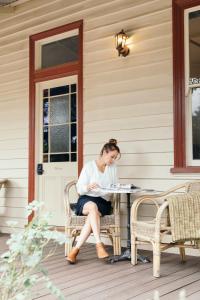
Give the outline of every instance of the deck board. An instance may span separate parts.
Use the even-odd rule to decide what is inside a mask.
[[[153,299],[154,290],[158,290],[160,294],[160,299],[167,300],[178,299],[177,296],[182,289],[185,288],[189,300],[200,300],[200,264],[199,257],[194,257],[188,256],[186,264],[181,264],[178,255],[166,253],[162,253],[161,266],[161,276],[158,280],[152,276],[152,263],[143,264],[141,263],[134,267],[128,261],[111,264],[98,260],[96,256],[95,246],[91,244],[86,244],[81,250],[78,259],[77,265],[69,265],[64,256],[64,246],[58,246],[53,256],[48,258],[42,265],[48,270],[49,276],[56,286],[60,288],[67,299],[72,300],[80,300],[85,299],[90,300],[94,299],[101,300],[107,299],[124,300],[132,299],[137,300],[142,300]],[[38,300],[51,300],[55,299],[44,286],[41,282],[33,291],[33,299]],[[0,235],[0,253],[4,252],[7,248],[6,243],[8,236]],[[51,243],[46,249],[46,254],[52,247]],[[110,254],[112,253],[112,247],[106,247]],[[150,257],[152,257],[152,253],[142,251]]]

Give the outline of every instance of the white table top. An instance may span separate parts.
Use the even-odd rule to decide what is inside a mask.
[[[134,189],[124,188],[103,188],[103,189],[101,188],[102,191],[106,193],[110,193],[123,194],[132,194],[147,195],[145,194],[152,195],[161,193],[162,192],[151,189],[144,189],[138,188]]]

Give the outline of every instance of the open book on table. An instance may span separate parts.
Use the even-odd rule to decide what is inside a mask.
[[[153,192],[155,191],[152,189],[141,189],[141,188],[136,186],[133,184],[127,184],[117,183],[115,184],[110,184],[109,186],[105,187],[100,187],[100,189],[106,192],[106,191],[111,192],[109,191],[116,192],[144,192],[148,193]]]

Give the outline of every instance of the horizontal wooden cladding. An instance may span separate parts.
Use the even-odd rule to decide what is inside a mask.
[[[54,0],[50,1],[43,0],[43,2],[39,1],[34,9],[31,9],[31,5],[28,5],[26,10],[22,13],[19,8],[17,12],[13,18],[7,20],[5,19],[2,23],[2,32],[4,37],[9,34],[27,31],[39,26],[40,23],[41,28],[38,32],[44,31],[47,23],[53,23],[51,27],[52,28],[56,27],[56,25],[54,26],[55,21],[60,22],[56,19],[61,19],[62,24],[67,24],[73,22],[71,21],[82,19],[84,15],[86,17],[91,10],[91,15],[93,15],[95,11],[99,12],[99,7],[102,6],[102,11],[105,10],[106,0],[102,0],[99,4],[91,0],[87,1],[79,0],[73,1],[75,0],[69,0],[66,2]],[[113,0],[112,4],[116,1]]]
[[[28,170],[26,169],[16,169],[12,168],[14,169],[2,169],[0,170],[1,178],[9,178],[7,179],[12,180],[12,178],[27,178],[28,174]]]
[[[169,0],[163,0],[162,2],[158,0],[152,1],[145,1],[142,3],[140,2],[136,3],[132,1],[132,5],[127,5],[127,0],[123,7],[119,9],[117,5],[113,4],[114,10],[110,6],[110,11],[106,9],[104,13],[99,14],[99,17],[95,15],[91,19],[90,17],[86,25],[86,31],[91,29],[91,31],[102,28],[112,25],[117,24],[120,19],[124,23],[129,22],[132,18],[132,24],[133,24],[131,28],[137,28],[138,23],[145,22],[146,18],[150,19],[149,15],[155,17],[170,9],[170,5]],[[145,27],[141,25],[140,27]]]
[[[138,11],[140,8],[140,15],[134,15],[135,6],[133,1],[131,9],[130,8],[130,4],[127,10],[127,0],[124,6],[124,11],[118,8],[117,4],[120,2],[116,1],[109,1],[109,3],[104,0],[104,1],[100,3],[92,1],[87,1],[87,3],[80,2],[70,8],[70,4],[68,0],[65,6],[63,2],[59,7],[59,3],[55,3],[55,7],[51,9],[51,3],[48,7],[48,12],[45,8],[42,14],[42,7],[38,9],[37,13],[32,12],[31,17],[25,16],[28,20],[24,23],[22,19],[18,22],[14,19],[12,28],[11,26],[10,19],[8,22],[4,22],[4,28],[2,28],[2,33],[0,36],[6,43],[6,38],[9,36],[13,38],[13,35],[20,34],[21,38],[23,38],[24,34],[28,35],[43,31],[46,29],[47,25],[51,24],[51,28],[64,24],[71,23],[76,17],[76,20],[83,19],[88,19],[88,29],[93,30],[94,26],[92,23],[96,17],[95,13],[97,12],[101,16],[97,19],[96,26],[101,27],[103,32],[105,25],[111,27],[111,26],[116,27],[116,21],[114,24],[110,22],[110,19],[116,17],[118,22],[120,19],[122,23],[127,23],[127,28],[130,21],[133,23],[135,18],[135,24],[140,23],[140,27],[145,26],[147,22],[150,20],[149,15],[152,15],[152,18],[157,20],[165,20],[164,15],[160,17],[162,15],[162,11],[159,6],[160,6],[160,1],[158,0],[151,1],[140,7],[140,4],[138,7]],[[168,0],[163,0],[162,6],[163,10],[167,9],[170,5],[169,4],[165,5]],[[131,14],[130,17],[126,17],[129,11],[131,10]],[[117,13],[113,14],[113,6],[116,10]],[[148,13],[145,14],[144,10],[147,10],[148,7]],[[105,23],[104,19],[105,14],[107,17]],[[112,29],[112,34],[117,30]],[[105,24],[102,27],[102,21]],[[107,6],[111,7],[107,10]],[[89,21],[91,18],[91,26]],[[169,18],[169,12],[168,14],[168,20]],[[59,19],[57,18],[59,13]],[[87,28],[87,22],[86,24],[86,30]]]
[[[26,67],[26,68],[18,70],[14,70],[11,72],[4,72],[4,74],[0,75],[1,84],[5,83],[3,82],[8,82],[9,79],[10,82],[21,79],[22,81],[25,78],[27,78],[28,72],[28,67]]]
[[[3,206],[5,207],[0,207],[0,219],[3,215],[3,217],[15,218],[16,216],[20,216],[20,218],[26,218],[26,213],[25,208],[19,207],[7,207]]]
[[[7,207],[15,207],[20,208],[18,207],[24,208],[27,204],[28,206],[28,200],[26,196],[26,198],[18,197],[9,197],[11,198],[4,197],[0,197],[0,207],[4,206]]]
[[[4,63],[0,61],[0,74],[5,74],[5,67],[6,69],[6,73],[9,74],[7,73],[11,74],[17,70],[26,70],[28,65],[28,58],[22,58],[24,59],[20,59],[13,61],[15,62],[4,62]]]
[[[165,98],[161,99],[162,95],[162,89],[157,90],[149,90],[149,97],[147,96],[148,92],[144,91],[134,93],[122,94],[117,100],[115,95],[94,99],[92,101],[88,101],[85,105],[85,118],[86,122],[99,121],[109,119],[111,115],[113,119],[118,119],[126,117],[126,118],[144,116],[156,115],[161,114],[172,113],[173,109],[172,102],[167,100]],[[167,99],[168,95],[165,95]],[[150,102],[154,100],[156,102]],[[142,98],[142,103],[140,102]],[[85,138],[87,139],[87,135]]]
[[[134,180],[134,178],[146,179],[148,178],[161,179],[166,179],[166,180],[175,178],[174,177],[174,175],[170,173],[170,166],[120,166],[118,171],[120,179],[121,178],[131,179]],[[200,174],[189,176],[186,174],[182,174],[180,175],[179,175],[181,179],[188,180],[188,178],[194,179],[198,179]]]
[[[6,199],[4,198],[25,198],[27,199],[28,194],[28,190],[27,188],[23,188],[19,187],[20,188],[9,187],[6,185],[5,187],[1,189],[0,194],[0,198],[4,197],[2,198]],[[13,200],[13,206],[15,206],[15,202]],[[5,206],[7,206],[6,203],[5,201]]]
[[[126,142],[128,141],[132,142],[132,141],[153,140],[172,139],[173,137],[173,127],[166,127],[162,127],[135,129],[118,130],[110,130],[106,132],[99,132],[97,137],[96,133],[87,133],[86,137],[85,138],[85,144],[89,144],[98,143],[102,142],[102,144],[109,140],[110,137],[115,137],[120,143],[124,141]]]
[[[27,159],[23,158],[19,159],[15,158],[16,159],[9,158],[11,159],[1,159],[0,157],[0,170],[3,169],[18,169],[16,168],[21,169],[28,168],[28,163]]]
[[[16,149],[12,148],[14,149],[9,149],[1,150],[0,148],[0,156],[1,160],[11,160],[20,159],[24,159],[28,158],[28,150],[27,148],[17,149]]]
[[[119,145],[122,153],[147,153],[154,152],[152,153],[168,152],[172,152],[173,150],[173,140],[166,140],[164,139],[162,140],[142,141],[120,142]],[[86,155],[91,154],[99,154],[100,150],[102,146],[101,144],[86,144],[84,147],[84,152]]]
[[[173,118],[172,114],[162,114],[160,115],[155,115],[134,117],[128,117],[126,118],[124,117],[120,119],[112,119],[112,118],[99,121],[85,122],[84,131],[85,135],[88,133],[92,133],[105,132],[113,128],[117,131],[118,130],[128,130],[133,129],[158,127],[167,126],[172,126],[173,122]]]
[[[142,41],[134,44],[134,41],[130,46],[129,44],[130,52],[130,56],[125,59],[127,60],[126,64],[128,64],[129,58],[131,61],[131,57],[135,55],[140,55],[138,54],[146,53],[147,56],[149,52],[150,52],[163,49],[165,48],[169,48],[171,45],[171,34],[167,35],[169,36],[161,36],[149,41]],[[106,62],[115,61],[118,59],[117,52],[114,45],[114,38],[113,41],[113,45],[107,49],[104,47],[105,48],[101,48],[97,51],[89,53],[89,55],[85,56],[85,62],[89,65],[99,63],[102,61]]]
[[[107,81],[107,83],[101,84],[101,82],[100,81],[96,87],[92,85],[88,86],[87,89],[85,87],[84,94],[86,99],[98,96],[112,95],[116,95],[120,96],[124,93],[132,92],[140,90],[145,90],[154,89],[158,87],[161,88],[163,87],[165,89],[166,87],[170,88],[172,85],[172,79],[171,74],[164,73],[164,70],[163,73],[161,73],[157,75],[147,76],[143,76],[139,78],[134,79],[130,78],[126,81],[112,82]]]
[[[121,69],[108,72],[103,72],[95,74],[90,75],[92,76],[87,76],[85,79],[85,85],[89,87],[89,85],[98,87],[98,85],[102,85],[115,82],[121,85],[128,80],[137,80],[137,79],[142,77],[146,78],[151,77],[154,75],[158,75],[163,73],[163,69],[168,74],[172,74],[172,67],[169,60],[167,61],[163,61],[158,63],[154,63],[150,65],[146,65],[134,67],[131,67],[127,66],[125,71],[123,73]]]
[[[12,51],[10,52],[5,53],[5,54],[0,56],[0,65],[5,66],[7,64],[9,65],[18,63],[18,61],[26,61],[28,58],[28,48],[26,49],[22,49],[18,51],[14,50],[16,51],[12,53]]]
[[[6,149],[4,150],[10,149],[8,150],[13,149],[21,149],[26,148],[27,150],[28,142],[27,144],[27,139],[14,139],[14,142],[13,139],[9,140],[6,140],[0,141],[0,148],[1,150]]]
[[[4,130],[2,135],[0,135],[0,141],[4,140],[15,139],[27,139],[28,137],[28,135],[27,128],[20,128],[16,129],[14,128],[12,129]]]
[[[5,186],[6,190],[8,188],[27,188],[28,186],[28,179],[26,178],[9,178],[6,183],[6,188]],[[0,193],[1,195],[1,190]]]
[[[150,189],[154,189],[160,191],[165,191],[175,186],[180,184],[184,184],[186,182],[193,180],[198,180],[199,178],[195,174],[192,178],[190,175],[182,176],[173,176],[172,178],[168,178],[167,180],[164,178],[137,178],[137,176],[136,176],[133,178],[126,178],[124,174],[124,177],[121,177],[120,180],[121,183],[132,183],[142,188]]]
[[[157,22],[151,26],[142,27],[138,28],[137,29],[133,27],[129,28],[128,32],[128,38],[127,42],[128,46],[137,44],[141,42],[148,41],[151,43],[153,38],[153,40],[159,37],[166,36],[167,36],[172,33],[171,32],[171,21],[169,18],[169,20]],[[94,51],[99,51],[100,49],[104,49],[111,48],[113,45],[115,32],[114,34],[109,34],[109,35],[105,33],[102,37],[97,39],[95,38],[91,40],[86,40],[85,46],[86,48],[87,53],[90,53]],[[131,53],[131,56],[135,54]],[[86,31],[87,33],[87,28]]]
[[[14,91],[15,88],[19,91],[20,86],[23,90],[26,86],[27,88],[28,80],[28,79],[24,77],[23,81],[22,79],[16,79],[12,81],[8,81],[4,83],[1,83],[0,81],[0,86],[2,93],[6,92],[7,93],[10,89],[10,91]]]
[[[116,162],[118,166],[127,166],[125,165],[132,166],[136,166],[140,165],[142,166],[161,165],[171,166],[173,163],[173,152],[166,152],[162,153],[139,153],[135,154],[131,153],[122,153],[121,158]],[[85,158],[85,162],[91,160],[95,160],[97,156],[98,155],[86,155]],[[107,141],[106,139],[105,142]]]
[[[13,231],[13,230],[11,227],[9,232],[9,227],[7,223],[7,221],[13,221],[17,222],[17,226],[16,224],[15,228],[24,228],[24,227],[27,223],[27,222],[26,218],[20,217],[21,218],[14,216],[7,216],[1,215],[1,212],[0,215],[0,224],[1,232],[7,232],[12,233]],[[6,231],[3,231],[3,228],[1,227],[6,227],[5,230]],[[23,210],[22,208],[21,210]]]
[[[171,59],[171,45],[170,45],[166,47],[155,47],[155,49],[150,50],[149,48],[145,51],[139,52],[131,51],[130,56],[126,58],[126,62],[118,57],[116,51],[112,59],[107,60],[105,65],[105,61],[101,59],[102,60],[87,62],[87,67],[85,70],[85,74],[86,78],[89,75],[94,74],[98,69],[98,72],[106,72],[123,69],[126,64],[129,69],[131,66],[136,67],[145,65],[149,65],[163,61]],[[96,47],[99,47],[101,50],[103,46],[98,45],[98,43],[95,43]],[[93,44],[87,47],[92,49]],[[89,58],[89,55],[86,55],[85,59]],[[110,49],[113,49],[113,42],[112,45]],[[147,46],[149,43],[149,41],[147,41]]]

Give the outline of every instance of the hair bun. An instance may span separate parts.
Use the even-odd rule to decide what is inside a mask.
[[[111,144],[117,145],[117,140],[115,139],[110,139],[109,142]]]

